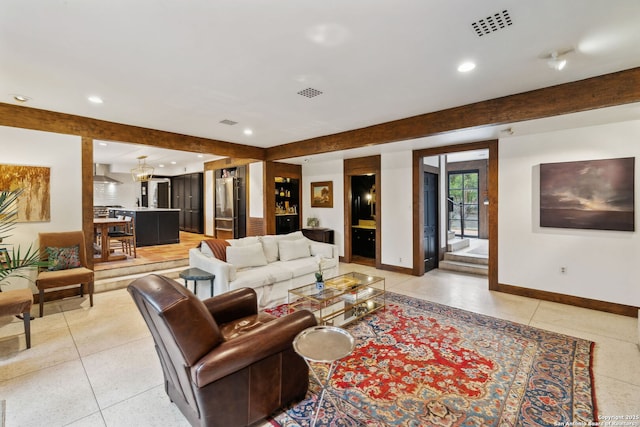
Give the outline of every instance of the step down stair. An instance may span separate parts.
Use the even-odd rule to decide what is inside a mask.
[[[439,268],[445,270],[454,271],[477,275],[488,276],[488,257],[469,253],[460,253],[446,252],[443,260],[439,262]]]

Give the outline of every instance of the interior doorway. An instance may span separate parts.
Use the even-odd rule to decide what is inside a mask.
[[[497,214],[498,140],[487,141],[413,151],[414,216],[413,274],[421,276],[432,267],[433,263],[429,261],[430,241],[427,237],[431,220],[429,216],[430,202],[429,182],[426,173],[435,169],[440,181],[437,187],[440,192],[438,198],[438,229],[436,234],[439,239],[437,244],[439,268],[444,268],[444,256],[448,249],[449,240],[473,237],[472,240],[484,240],[487,246],[486,254],[488,266],[484,267],[489,280],[489,289],[498,289],[497,266],[498,243],[497,239],[498,219]],[[454,160],[455,155],[483,151],[484,158],[473,158],[465,160]]]
[[[367,174],[365,175],[355,175],[351,176],[351,223],[352,236],[351,243],[353,262],[370,265],[375,265],[376,251],[376,230],[377,226],[376,217],[376,188],[375,184],[376,178],[376,174]]]
[[[353,159],[345,159],[343,164],[344,178],[344,204],[345,208],[344,225],[344,261],[348,263],[356,263],[381,268],[381,176],[380,155]]]

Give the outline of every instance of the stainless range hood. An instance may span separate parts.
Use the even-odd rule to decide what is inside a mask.
[[[94,168],[93,181],[95,183],[108,183],[121,184],[121,182],[117,180],[106,175],[109,171],[109,165],[99,164],[94,164]]]

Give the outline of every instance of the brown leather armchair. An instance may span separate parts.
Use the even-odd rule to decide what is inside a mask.
[[[294,352],[291,342],[300,331],[317,324],[314,314],[307,311],[299,311],[280,318],[258,311],[256,291],[246,288],[233,291],[201,301],[189,290],[175,281],[159,275],[150,275],[131,282],[128,289],[151,331],[164,373],[166,392],[193,426],[218,426],[222,427],[245,426],[265,418],[284,405],[304,398],[308,387],[308,368],[303,359]]]

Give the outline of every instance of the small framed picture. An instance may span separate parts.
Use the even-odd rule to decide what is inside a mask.
[[[311,182],[311,207],[318,207],[333,208],[333,181],[326,181],[324,182]]]
[[[6,248],[0,248],[0,262],[3,268],[8,268],[10,265],[10,259],[9,254]]]

